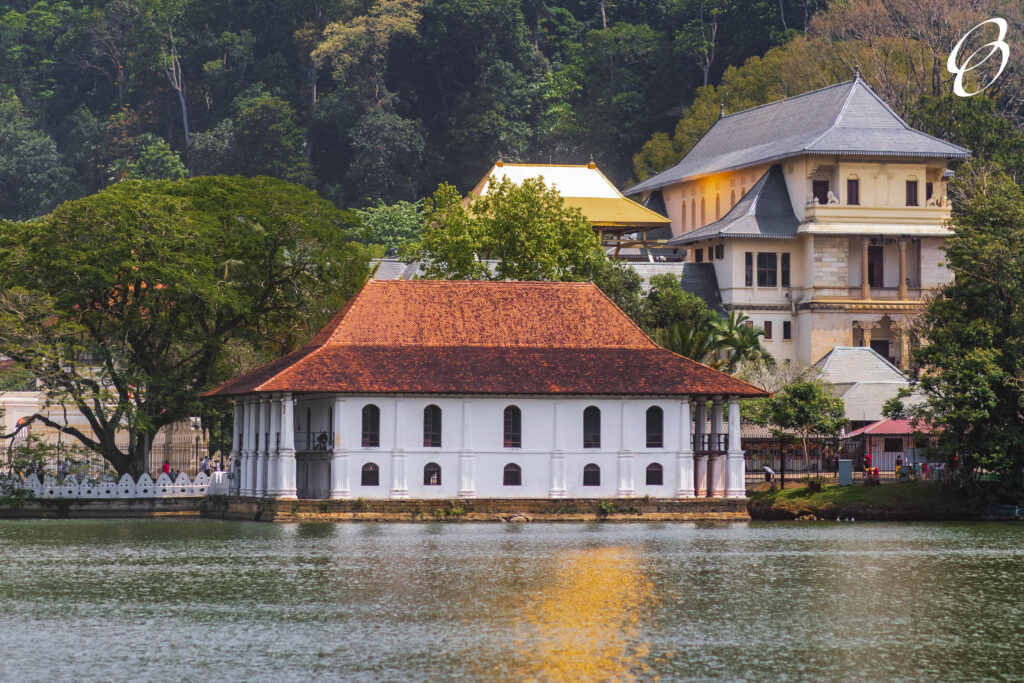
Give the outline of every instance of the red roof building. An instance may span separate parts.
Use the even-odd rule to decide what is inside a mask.
[[[766,395],[760,389],[658,346],[592,283],[421,281],[370,281],[305,347],[221,385],[206,395],[236,400],[235,460],[241,464],[237,488],[242,495],[329,497],[467,497],[486,494],[490,497],[677,495],[743,496],[743,463],[739,443],[726,445],[722,406],[728,400],[737,407],[729,413],[738,419],[738,398]],[[579,481],[565,482],[566,458],[576,451],[591,462],[579,463]],[[419,467],[425,457],[423,486],[408,484],[406,460]],[[517,461],[481,464],[483,454],[496,451]],[[495,467],[487,485],[478,485],[473,471]],[[645,486],[636,486],[633,468],[643,465]],[[379,488],[382,474],[391,480],[390,490]],[[617,472],[601,483],[602,468]],[[459,471],[459,478],[441,475],[449,469]],[[706,432],[709,400],[712,434]]]

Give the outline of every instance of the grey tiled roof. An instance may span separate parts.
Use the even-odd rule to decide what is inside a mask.
[[[792,207],[781,165],[774,164],[722,219],[672,239],[668,243],[674,245],[691,244],[702,240],[723,237],[744,237],[788,239],[796,237],[799,224]]]
[[[723,305],[714,264],[710,263],[695,263],[687,262],[682,264],[681,285],[684,290],[701,298],[709,308],[722,316],[728,316]]]
[[[896,114],[859,77],[854,80],[721,117],[678,164],[624,191],[628,195],[661,188],[688,178],[736,169],[802,154],[854,154],[862,156],[962,158],[971,156],[968,150],[911,128]]]
[[[868,347],[836,346],[813,365],[821,370],[825,379],[834,384],[849,384],[867,381],[893,381],[908,382],[908,378],[897,368],[874,350]]]

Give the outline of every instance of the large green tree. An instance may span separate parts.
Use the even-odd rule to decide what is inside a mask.
[[[842,400],[834,395],[831,385],[824,380],[798,376],[767,398],[750,403],[745,413],[753,422],[769,427],[773,433],[780,437],[799,436],[804,454],[805,470],[809,468],[808,439],[816,435],[836,436],[846,422],[845,406]]]
[[[19,100],[14,97],[0,98],[0,218],[15,219],[29,218],[52,208],[65,193],[70,173],[50,136],[44,132],[33,127]]]
[[[125,181],[95,195],[63,204],[51,214],[27,223],[0,223],[0,354],[12,358],[42,382],[54,400],[73,404],[90,424],[91,432],[70,428],[39,414],[34,418],[68,434],[108,460],[120,473],[141,474],[150,441],[158,429],[199,411],[199,394],[239,370],[237,358],[247,353],[249,362],[293,348],[326,320],[364,281],[367,273],[364,249],[351,241],[342,215],[330,204],[304,188],[274,179],[208,176],[177,181]],[[119,447],[117,436],[127,430],[130,439],[126,450]]]

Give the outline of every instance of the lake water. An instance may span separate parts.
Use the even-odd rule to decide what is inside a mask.
[[[891,680],[1020,679],[1024,674],[1024,524],[755,523],[708,524],[414,524],[266,524],[192,520],[0,521],[0,681],[214,680],[251,681],[330,680],[597,680],[604,679]]]

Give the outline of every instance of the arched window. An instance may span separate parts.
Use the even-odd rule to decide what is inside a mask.
[[[426,486],[439,486],[441,483],[441,467],[436,463],[429,463],[424,466],[423,483]]]
[[[661,408],[657,406],[651,406],[646,412],[646,444],[647,448],[663,448],[663,412]]]
[[[361,473],[361,486],[379,486],[379,467],[374,463],[367,463],[363,465]]]
[[[361,441],[362,447],[380,447],[380,410],[375,404],[366,404],[362,410],[362,437]]]
[[[521,448],[521,411],[517,406],[511,405],[504,408],[504,429],[503,444],[505,448]]]
[[[716,220],[720,219],[721,215],[721,210],[720,195],[716,193],[715,202],[715,216]]]
[[[661,465],[657,463],[652,463],[646,467],[646,485],[651,486],[659,486],[663,485],[663,469]]]
[[[424,409],[424,432],[423,443],[424,447],[441,447],[441,435],[442,423],[441,410],[438,406],[431,404]]]
[[[686,204],[685,199],[682,203],[681,220],[681,228],[685,233],[687,225]]]
[[[701,197],[700,208],[700,217],[701,225],[706,224],[706,215],[705,202],[704,197]]]
[[[522,475],[520,466],[513,464],[508,464],[504,467],[503,478],[503,486],[521,486]]]
[[[600,411],[596,406],[591,406],[584,409],[583,420],[583,448],[601,448],[601,418]]]
[[[600,467],[595,464],[588,464],[584,467],[583,482],[583,486],[600,486]]]

